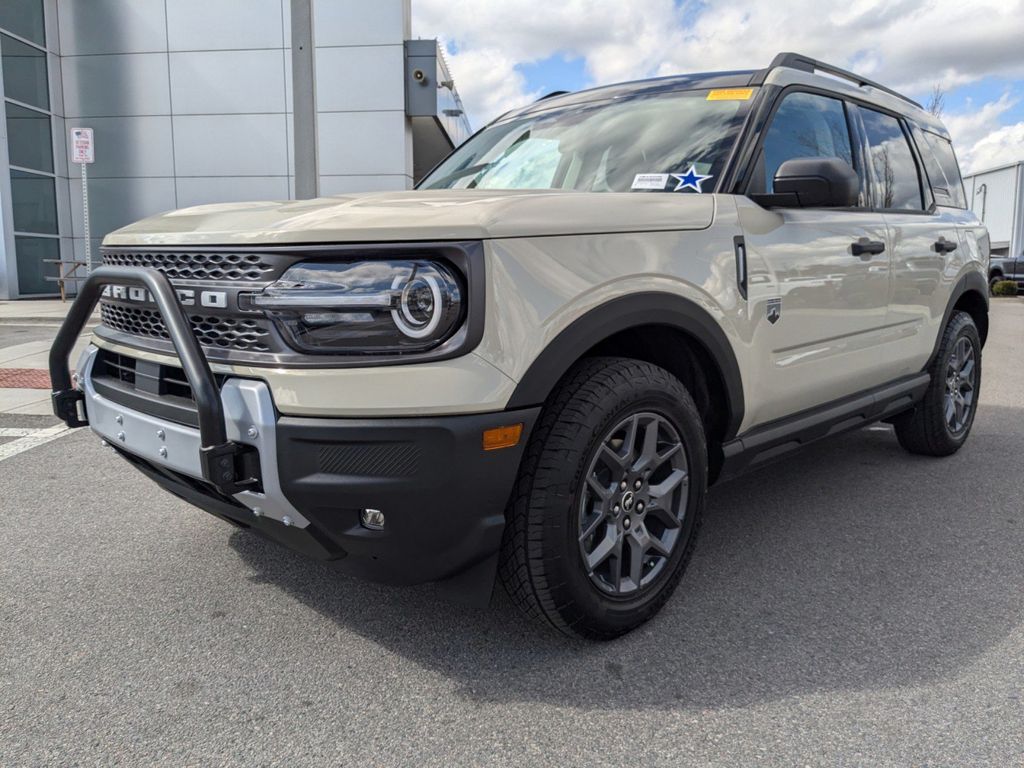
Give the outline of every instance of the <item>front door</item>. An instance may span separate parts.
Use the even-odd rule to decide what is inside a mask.
[[[891,377],[891,367],[879,358],[877,348],[885,340],[890,284],[890,265],[884,217],[865,206],[849,209],[764,209],[743,196],[737,202],[747,252],[751,347],[757,373],[748,410],[749,426],[768,422],[882,384]],[[849,163],[862,177],[860,153],[854,151],[845,103],[840,99],[812,93],[791,92],[784,96],[765,134],[749,192],[772,192],[772,181],[779,164],[798,157],[837,157]]]

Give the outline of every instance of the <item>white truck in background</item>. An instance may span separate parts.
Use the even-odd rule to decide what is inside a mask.
[[[991,258],[988,275],[990,287],[1002,280],[1015,280],[1018,284],[1018,290],[1024,290],[1024,161],[1001,166],[966,176],[964,181],[968,204],[976,215],[986,224],[991,237]]]

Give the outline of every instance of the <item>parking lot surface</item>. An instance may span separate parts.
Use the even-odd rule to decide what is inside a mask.
[[[162,492],[81,429],[0,459],[0,765],[560,765],[1020,765],[1024,759],[1024,363],[1024,301],[995,301],[978,418],[965,449],[944,461],[905,455],[886,425],[854,433],[713,489],[696,554],[679,590],[660,616],[635,633],[609,644],[572,643],[521,619],[501,594],[489,610],[448,603],[433,586],[397,589],[354,581],[216,520]],[[43,429],[55,422],[47,416],[0,415],[0,429]],[[18,438],[0,438],[0,452]]]

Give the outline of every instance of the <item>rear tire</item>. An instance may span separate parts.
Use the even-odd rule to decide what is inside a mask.
[[[989,291],[991,296],[995,296],[995,285],[1005,279],[1002,274],[994,274],[990,276],[989,283]]]
[[[593,639],[612,639],[633,629],[656,614],[676,588],[693,549],[700,524],[707,478],[707,450],[702,423],[691,395],[677,378],[656,365],[630,359],[610,357],[587,359],[570,372],[550,398],[531,438],[509,506],[500,569],[501,580],[512,601],[529,616],[542,620],[567,635]]]
[[[915,454],[935,456],[947,456],[956,452],[966,440],[974,421],[981,382],[982,347],[977,327],[969,314],[955,310],[947,325],[938,352],[928,369],[931,379],[926,395],[915,409],[897,418],[894,423],[897,438],[904,449]]]

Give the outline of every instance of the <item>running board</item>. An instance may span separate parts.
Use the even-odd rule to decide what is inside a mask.
[[[860,428],[910,409],[923,398],[930,383],[930,374],[921,373],[891,383],[879,388],[826,404],[758,427],[723,445],[724,459],[721,480],[759,467],[764,464],[822,439]]]

